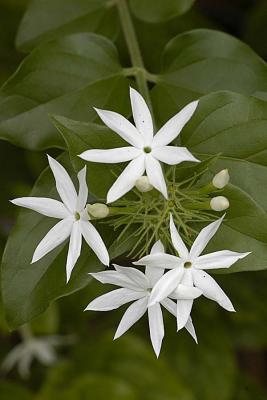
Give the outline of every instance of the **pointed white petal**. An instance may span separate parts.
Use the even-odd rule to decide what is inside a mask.
[[[134,89],[130,87],[130,96],[133,115],[134,120],[137,128],[139,132],[143,135],[144,141],[144,145],[147,146],[151,144],[153,137],[153,123],[150,111],[145,101],[141,95]]]
[[[196,343],[198,343],[198,342],[194,326],[192,320],[192,319],[190,316],[185,326],[185,328],[190,334],[192,336]]]
[[[158,357],[159,355],[164,335],[164,326],[163,317],[160,304],[156,302],[156,304],[150,307],[148,307],[148,314],[149,326],[151,342],[156,355]]]
[[[80,170],[77,176],[78,176],[79,186],[79,190],[77,200],[76,209],[77,211],[81,211],[84,210],[85,207],[87,202],[88,194],[88,189],[86,179],[86,166],[81,170]]]
[[[239,253],[231,251],[225,250],[221,251],[220,251],[208,254],[198,257],[194,263],[194,267],[196,268],[203,269],[209,269],[228,268],[240,259],[241,259],[245,257],[251,253],[247,252],[249,253]]]
[[[114,264],[115,270],[124,275],[129,279],[140,289],[147,289],[149,284],[148,280],[144,273],[134,268],[130,267],[124,267]]]
[[[152,155],[154,157],[158,160],[164,163],[171,165],[175,165],[185,161],[198,162],[200,161],[194,157],[189,151],[188,149],[184,147],[172,146],[161,146],[163,147],[159,147],[153,148]]]
[[[50,167],[53,173],[55,179],[57,191],[63,202],[69,210],[73,212],[76,211],[75,209],[77,201],[77,194],[73,183],[70,177],[64,167],[57,161],[48,155],[48,159]]]
[[[143,257],[139,260],[135,262],[132,263],[135,265],[143,265],[147,266],[160,268],[171,269],[175,268],[179,266],[184,262],[181,258],[171,255],[163,253],[158,253],[156,254],[151,254]]]
[[[158,160],[155,159],[152,155],[148,154],[145,159],[146,172],[148,177],[149,181],[154,188],[161,192],[163,196],[167,199],[168,199],[167,187],[166,184],[161,166]]]
[[[80,255],[81,251],[82,241],[82,237],[80,229],[80,225],[79,221],[77,221],[73,224],[71,232],[69,247],[67,259],[66,270],[67,282],[69,281],[73,268],[75,265]]]
[[[121,289],[116,289],[103,295],[98,297],[88,304],[85,311],[91,310],[89,311],[108,311],[119,308],[121,306],[127,303],[144,297],[144,293],[129,289],[125,288],[119,288]]]
[[[182,284],[179,284],[177,288],[171,293],[170,297],[174,299],[183,300],[189,300],[197,298],[201,296],[203,292],[199,289],[195,287]]]
[[[178,300],[177,303],[177,330],[181,330],[186,324],[190,316],[191,311],[193,303],[193,300]]]
[[[95,273],[90,273],[91,276],[100,282],[104,284],[110,284],[127,288],[137,291],[138,289],[140,290],[129,278],[122,274],[116,271],[112,270],[110,271],[103,271]]]
[[[70,236],[73,224],[73,218],[69,217],[58,222],[53,228],[52,227],[49,231],[41,241],[37,247],[33,255],[32,262],[33,263],[37,261],[54,249],[66,240]]]
[[[138,131],[135,126],[124,117],[116,112],[104,110],[96,109],[95,110],[101,119],[109,128],[115,132],[127,142],[135,147],[139,148],[143,148],[143,140],[141,135]]]
[[[149,304],[150,306],[156,303],[156,302],[160,302],[165,298],[169,296],[178,285],[180,282],[182,278],[184,271],[182,270],[184,269],[179,267],[169,271],[165,274],[162,277],[156,284],[152,290],[150,297]]]
[[[28,197],[23,197],[21,198],[17,198],[11,201],[13,204],[30,209],[39,213],[46,216],[50,217],[63,219],[69,216],[69,212],[63,203],[62,203],[57,200],[52,199],[48,198]]]
[[[193,274],[193,278],[195,286],[199,288],[199,289],[203,291],[203,295],[208,298],[215,301],[224,308],[229,311],[235,311],[233,306],[230,300],[220,287],[216,282],[210,275],[205,272],[201,270],[194,269]]]
[[[114,339],[114,340],[120,337],[137,322],[145,313],[147,309],[147,296],[136,301],[127,309],[122,318],[115,334]]]
[[[184,243],[175,226],[173,219],[172,214],[170,214],[170,230],[172,242],[174,247],[178,253],[179,255],[179,257],[183,258],[185,261],[188,257],[189,253]]]
[[[190,253],[190,258],[194,259],[198,257],[203,251],[207,245],[208,243],[215,234],[219,228],[223,220],[224,216],[224,214],[222,217],[215,221],[210,224],[201,230],[199,234],[195,240],[191,248]]]
[[[185,125],[190,119],[194,113],[198,105],[198,101],[193,101],[186,106],[178,113],[165,123],[165,124],[158,132],[155,136],[153,142],[153,146],[165,146],[172,142],[179,134]]]
[[[145,156],[141,155],[130,162],[121,174],[117,179],[110,189],[107,195],[107,203],[113,202],[121,197],[126,193],[130,191],[135,185],[136,180],[141,176],[142,176],[145,170],[145,161],[144,163]]]
[[[176,302],[175,302],[169,298],[165,298],[160,302],[163,307],[169,312],[176,317],[177,313],[177,306]]]
[[[93,251],[101,262],[105,265],[109,265],[109,255],[106,247],[100,235],[94,226],[88,221],[86,221],[80,220],[80,226],[81,232],[85,240],[89,246]]]
[[[146,266],[145,270],[145,274],[148,279],[151,289],[162,276],[164,273],[165,268],[163,267],[164,268]],[[161,241],[159,240],[152,246],[150,254],[153,254],[164,253],[164,247]]]
[[[106,163],[117,163],[129,161],[134,159],[142,154],[142,150],[134,147],[122,147],[118,148],[103,150],[98,150],[96,149],[88,150],[79,155],[82,159],[93,162]]]

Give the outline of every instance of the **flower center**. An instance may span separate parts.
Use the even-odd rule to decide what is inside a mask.
[[[147,146],[143,148],[143,151],[148,154],[149,153],[152,151],[151,147]]]
[[[192,267],[192,263],[190,261],[186,261],[184,264],[184,268],[191,268]]]
[[[76,211],[74,215],[75,217],[75,218],[77,221],[80,220],[80,214],[77,212]]]

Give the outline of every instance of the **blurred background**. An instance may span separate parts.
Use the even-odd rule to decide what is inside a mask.
[[[237,310],[236,314],[226,313],[214,303],[201,298],[192,314],[200,345],[195,344],[189,335],[183,332],[176,334],[175,321],[166,314],[166,334],[160,358],[156,360],[149,341],[147,322],[144,318],[128,333],[116,342],[111,341],[123,310],[107,313],[82,313],[88,302],[101,293],[102,287],[94,282],[80,292],[54,303],[47,312],[28,325],[11,333],[5,323],[1,306],[0,311],[0,392],[0,400],[44,400],[48,399],[65,400],[178,400],[267,400],[267,312],[266,301],[267,271],[253,273],[232,274],[218,278],[218,283],[225,288]],[[145,64],[152,73],[159,69],[159,54],[170,38],[182,31],[202,27],[217,29],[227,32],[245,41],[263,58],[267,59],[267,0],[198,0],[192,10],[185,15],[162,24],[146,24],[135,20],[138,35],[143,38],[140,42],[142,49],[153,48],[154,52],[146,51]],[[0,176],[1,186],[0,209],[0,252],[2,253],[7,235],[15,221],[17,210],[7,201],[12,198],[27,195],[33,183],[46,164],[46,154],[26,151],[2,141],[0,145]],[[14,72],[24,55],[17,52],[14,44],[17,29],[28,0],[0,0],[0,85]],[[127,65],[127,54],[122,37],[117,37],[117,45],[121,48],[122,62]],[[160,43],[153,43],[153,33],[156,29],[162,32]],[[20,359],[19,370],[12,367]],[[33,360],[30,370],[27,365]]]

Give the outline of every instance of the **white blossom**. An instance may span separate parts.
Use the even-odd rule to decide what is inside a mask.
[[[67,282],[70,278],[74,266],[80,256],[83,237],[102,263],[108,266],[109,262],[109,256],[105,245],[101,237],[94,226],[89,221],[89,217],[86,209],[86,205],[88,194],[88,190],[86,182],[86,166],[78,173],[79,189],[78,195],[70,177],[64,167],[52,157],[48,156],[49,164],[54,176],[57,190],[62,202],[51,198],[33,197],[28,197],[18,198],[11,201],[12,203],[35,211],[46,216],[61,219],[45,236],[38,245],[33,255],[32,262],[33,263],[39,260],[62,243],[70,236],[70,240],[66,266]]]
[[[130,95],[132,110],[135,126],[123,116],[115,112],[105,110],[95,109],[101,119],[110,129],[114,131],[126,141],[130,146],[123,147],[104,150],[94,149],[88,150],[79,155],[80,157],[87,161],[103,163],[117,163],[129,161],[130,162],[112,186],[107,195],[107,203],[113,202],[121,197],[133,188],[137,180],[146,172],[151,185],[156,189],[162,193],[165,198],[168,198],[167,188],[160,162],[172,165],[178,164],[184,161],[190,161],[197,162],[198,160],[190,153],[186,147],[172,146],[169,145],[179,134],[185,125],[190,119],[194,113],[198,105],[198,101],[194,101],[189,104],[165,123],[165,124],[154,136],[154,131],[152,117],[148,107],[143,98],[136,90],[130,88]]]
[[[86,308],[86,310],[101,311],[107,311],[115,309],[129,302],[133,302],[128,308],[123,316],[115,334],[114,339],[118,338],[126,332],[133,325],[148,311],[148,316],[150,335],[153,348],[158,358],[160,351],[162,342],[164,335],[164,326],[161,305],[176,317],[176,303],[169,298],[162,298],[160,302],[150,305],[151,292],[164,273],[164,268],[155,268],[147,266],[144,273],[134,268],[114,265],[116,271],[106,271],[90,274],[96,279],[102,283],[112,284],[120,287],[93,300]],[[196,336],[190,315],[184,325],[185,327],[196,341]],[[160,254],[164,252],[163,246],[159,240],[151,249],[151,254]]]
[[[202,255],[201,254],[218,229],[223,220],[224,216],[202,229],[193,244],[189,252],[177,230],[174,224],[172,216],[170,216],[170,231],[173,245],[179,256],[170,255],[158,252],[144,257],[133,264],[138,265],[145,265],[162,269],[163,265],[169,271],[163,275],[153,288],[150,298],[149,305],[154,305],[161,301],[174,292],[176,292],[179,299],[179,291],[186,289],[182,286],[189,288],[196,288],[202,292],[205,297],[215,301],[224,308],[229,311],[234,311],[231,301],[216,282],[205,270],[223,268],[228,268],[237,261],[245,257],[251,253],[239,253],[227,250],[218,251],[213,253]],[[190,314],[193,302],[193,296],[189,299],[177,302],[177,321],[178,329],[183,328]]]

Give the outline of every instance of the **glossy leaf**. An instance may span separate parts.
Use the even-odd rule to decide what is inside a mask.
[[[140,19],[145,21],[154,23],[168,20],[176,16],[181,15],[187,12],[191,8],[195,1],[195,0],[148,0],[144,1],[142,0],[130,0],[131,9],[135,16]]]
[[[48,113],[59,113],[74,118],[88,120],[94,120],[96,115],[92,107],[96,106],[102,108],[117,102],[121,104],[128,95],[128,86],[127,81],[122,75],[122,69],[119,64],[116,50],[112,43],[106,39],[95,34],[83,33],[65,37],[42,45],[31,53],[23,62],[17,71],[0,90],[0,138],[7,140],[13,144],[33,150],[38,150],[50,147],[64,147],[64,141],[48,119]]]
[[[108,5],[108,0],[32,0],[29,5],[20,24],[17,36],[16,43],[19,50],[28,52],[41,42],[61,37],[65,35],[80,32],[95,32],[109,37],[113,37],[117,34],[118,28],[116,10]]]

